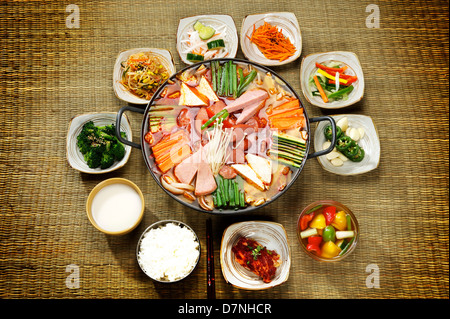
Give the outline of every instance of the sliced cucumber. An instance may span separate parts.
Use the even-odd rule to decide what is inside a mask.
[[[202,55],[191,53],[187,53],[187,57],[186,55],[187,60],[193,62],[197,62],[204,61],[204,56]]]
[[[207,43],[207,46],[209,50],[218,50],[225,47],[225,44],[223,39],[216,39],[218,40],[214,40]]]
[[[201,23],[202,22],[196,21],[194,25],[194,30],[198,32],[199,36],[202,40],[207,40],[211,38],[215,33],[216,32],[215,29],[210,26],[206,26]]]

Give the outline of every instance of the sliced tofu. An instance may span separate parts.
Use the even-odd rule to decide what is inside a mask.
[[[199,84],[196,88],[199,92],[205,96],[211,101],[217,102],[219,99],[217,95],[214,91],[211,84],[206,78],[205,76],[202,76],[200,80]]]
[[[264,184],[268,185],[271,183],[272,179],[272,163],[270,160],[260,156],[252,154],[251,155],[250,153],[245,156],[247,161],[250,166],[255,172],[259,178],[263,181]]]
[[[208,97],[201,93],[195,88],[187,85],[184,81],[181,85],[180,94],[179,105],[190,106],[207,106],[209,105],[209,101]]]
[[[263,191],[265,190],[265,186],[263,182],[258,176],[252,168],[247,164],[234,164],[230,166],[237,171],[237,173],[248,182],[250,183],[260,190]]]

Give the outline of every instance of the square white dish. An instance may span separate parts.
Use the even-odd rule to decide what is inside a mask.
[[[66,139],[66,150],[68,163],[73,168],[81,172],[91,174],[104,174],[118,169],[124,166],[127,162],[131,153],[131,147],[127,145],[124,145],[125,149],[125,155],[121,161],[117,161],[110,167],[106,169],[97,168],[93,169],[88,166],[84,160],[84,158],[77,145],[77,137],[80,133],[84,124],[92,120],[95,126],[101,126],[111,124],[115,124],[117,113],[113,112],[106,112],[104,113],[88,113],[75,116],[70,120],[69,127]],[[125,132],[129,141],[132,141],[132,132],[129,120],[124,113],[123,116],[120,129],[121,132]]]
[[[246,16],[243,21],[241,31],[240,41],[242,50],[247,59],[260,64],[268,66],[274,66],[283,65],[294,61],[301,56],[302,48],[302,37],[298,21],[294,13],[288,12],[275,12],[273,13],[255,14]],[[267,22],[274,26],[277,26],[282,32],[284,36],[288,38],[297,49],[294,55],[283,61],[267,59],[254,43],[249,40],[252,34],[254,29],[264,24],[264,22]]]
[[[334,115],[332,116],[336,123],[342,118],[347,117],[349,127],[362,128],[364,129],[364,136],[357,142],[364,150],[365,154],[364,159],[360,162],[353,162],[349,160],[345,161],[342,166],[334,166],[326,156],[326,155],[317,157],[320,164],[325,170],[338,175],[355,175],[368,172],[378,167],[380,160],[380,143],[377,130],[370,116],[349,114],[343,114],[341,115]],[[324,129],[330,122],[324,121],[317,124],[314,135],[314,145],[315,151],[321,151],[326,140],[324,133]]]
[[[199,21],[206,26],[210,26],[217,30],[224,27],[225,36],[223,37],[228,54],[222,57],[232,58],[236,57],[239,41],[236,28],[235,23],[232,17],[228,15],[200,15],[183,18],[179,22],[177,33],[177,51],[182,61],[186,64],[190,65],[194,63],[186,59],[186,57],[189,46],[185,43],[188,39],[188,31],[192,29],[196,21]],[[223,56],[217,56],[218,58]]]
[[[262,290],[277,286],[288,280],[291,262],[290,250],[285,229],[281,224],[267,221],[247,221],[233,224],[228,227],[224,232],[222,239],[220,253],[220,259],[223,276],[227,282],[238,288],[249,290]],[[247,237],[257,241],[260,244],[269,250],[273,250],[280,255],[281,264],[277,269],[274,278],[270,283],[266,283],[258,276],[238,263],[235,259],[232,248],[238,241],[241,236]]]
[[[130,55],[135,54],[141,52],[149,52],[160,59],[164,67],[169,71],[170,75],[173,75],[176,71],[174,63],[172,54],[168,50],[164,49],[154,48],[136,48],[128,50],[122,51],[118,54],[114,67],[113,76],[113,88],[116,96],[120,99],[131,104],[146,105],[148,104],[150,100],[136,96],[124,87],[120,82],[122,78],[123,71],[121,63],[127,60]]]
[[[332,52],[328,52],[311,54],[303,58],[301,65],[300,74],[301,88],[304,95],[308,102],[318,107],[326,109],[337,109],[346,107],[354,104],[358,102],[363,98],[364,92],[364,76],[360,62],[356,54],[352,52],[340,51],[336,51]],[[331,61],[338,61],[346,64],[349,68],[348,70],[349,74],[356,75],[359,79],[353,84],[354,88],[349,95],[347,100],[332,101],[325,103],[320,96],[313,96],[309,87],[309,83],[310,77],[317,71],[316,62],[325,63]]]

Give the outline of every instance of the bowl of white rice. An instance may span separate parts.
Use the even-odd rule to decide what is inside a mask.
[[[158,282],[167,283],[171,283],[179,281],[189,276],[198,264],[201,251],[200,242],[195,232],[189,226],[182,222],[174,220],[163,220],[150,225],[142,234],[137,245],[137,260],[140,267],[145,274],[152,279]]]

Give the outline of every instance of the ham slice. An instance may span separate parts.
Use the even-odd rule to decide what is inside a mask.
[[[199,149],[192,155],[185,159],[174,168],[174,174],[179,182],[187,184],[191,184],[196,174],[197,174],[199,165],[201,161],[202,152],[203,152],[201,145]]]
[[[236,124],[239,124],[244,123],[255,115],[265,104],[265,99],[261,101],[250,105],[249,105],[243,109],[242,113],[240,114],[238,120],[237,118]]]
[[[208,195],[212,193],[216,190],[217,186],[216,182],[214,177],[210,166],[207,160],[206,147],[203,147],[201,153],[201,159],[199,165],[198,163],[198,168],[195,186],[195,190],[194,192],[196,196]]]
[[[239,110],[243,109],[247,107],[255,104],[259,105],[262,101],[268,98],[268,93],[264,90],[260,89],[257,89],[253,90],[247,91],[238,98],[228,105],[226,107],[227,110],[230,114]]]

